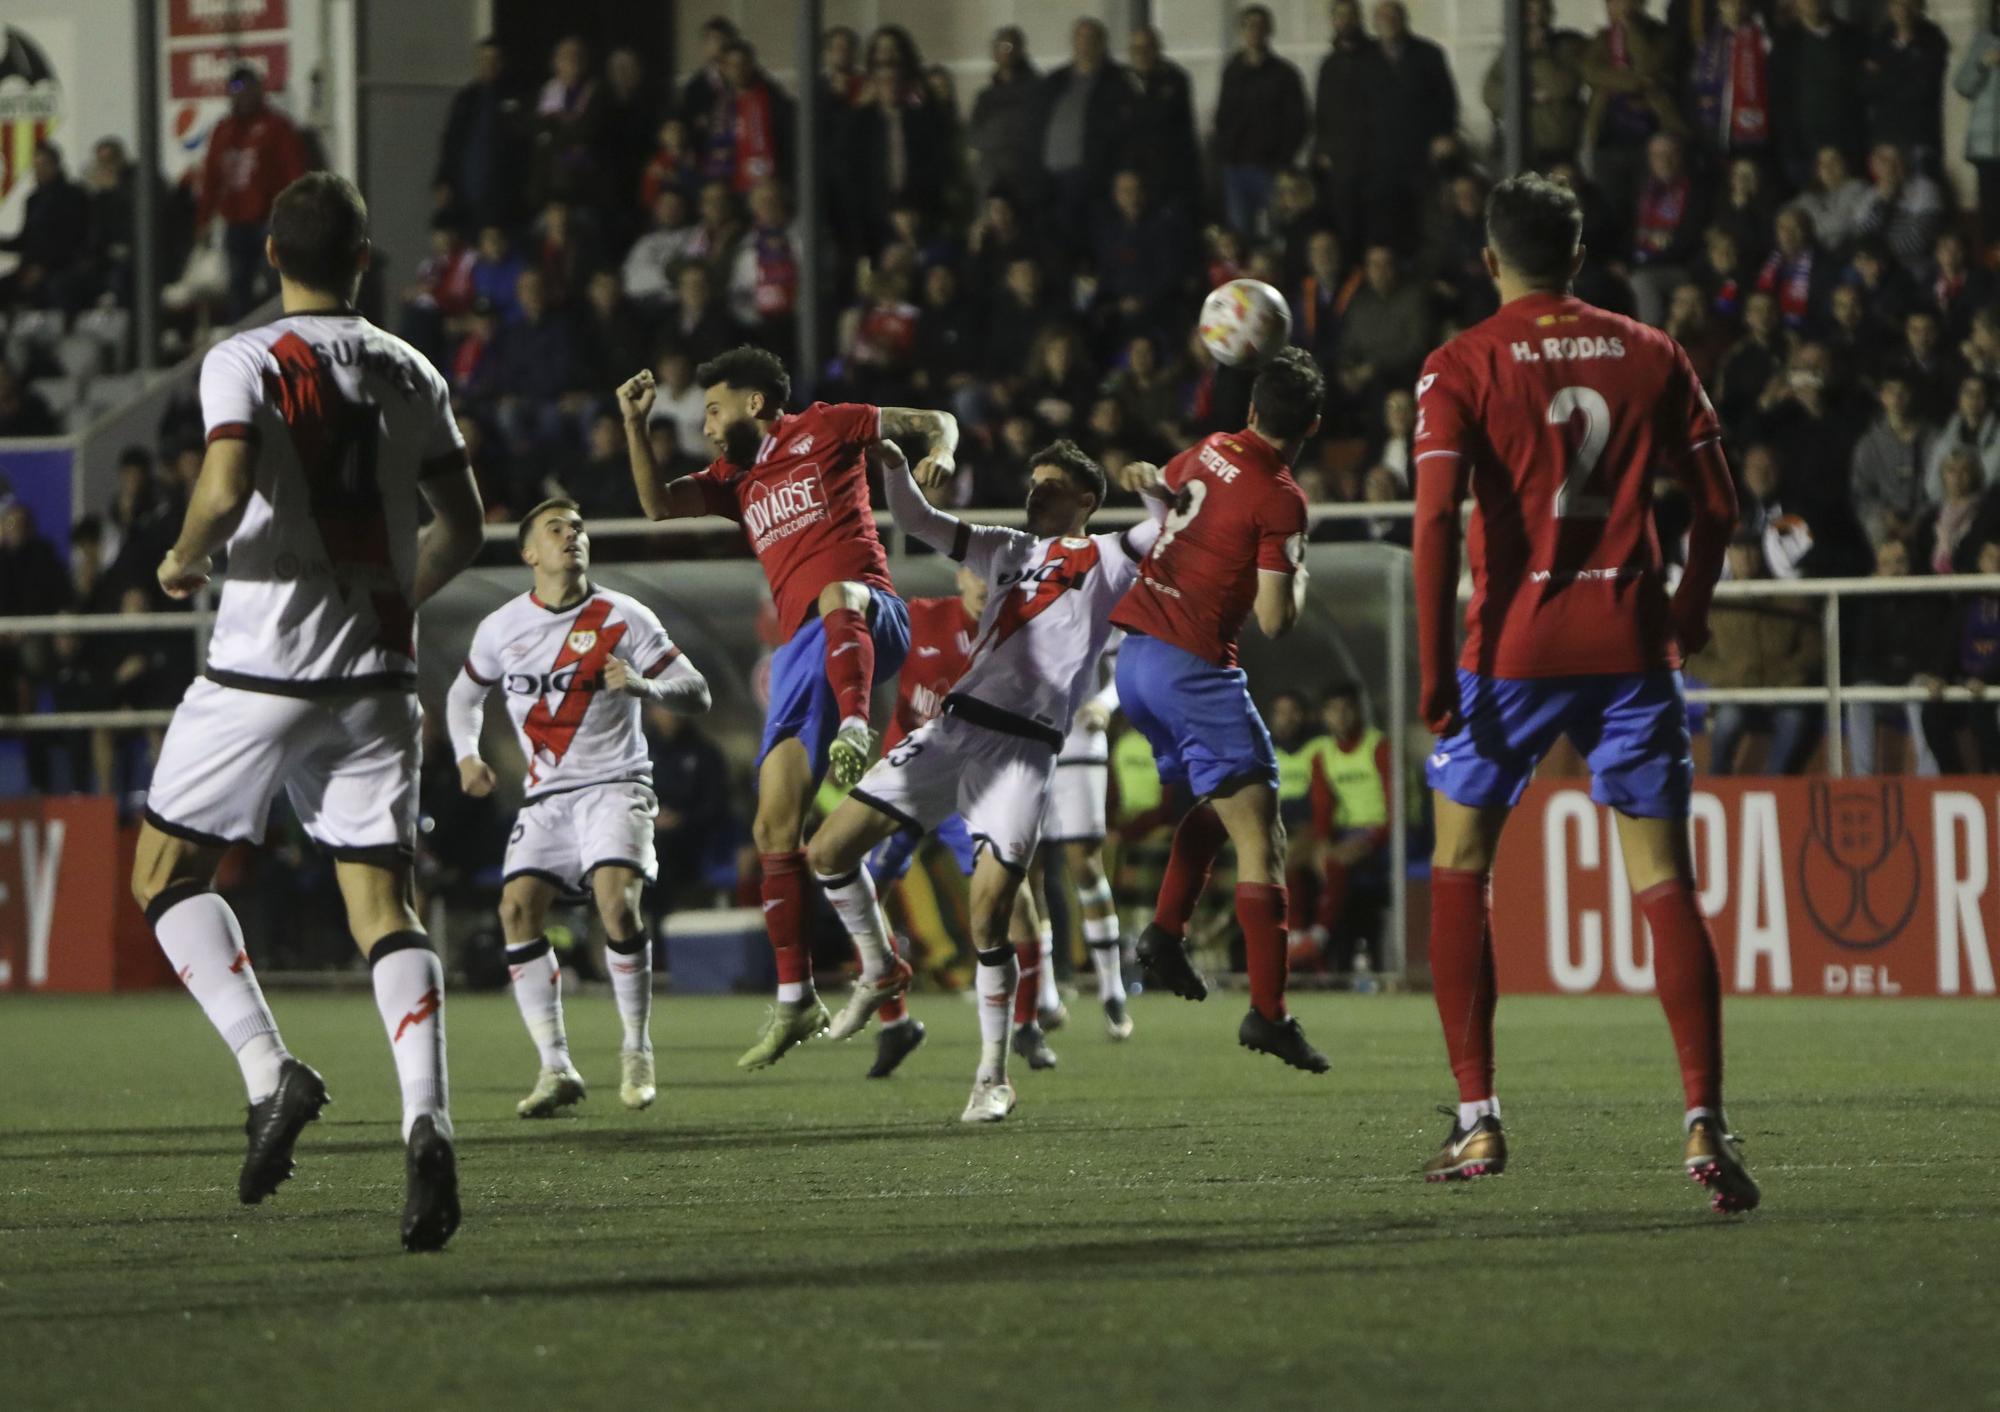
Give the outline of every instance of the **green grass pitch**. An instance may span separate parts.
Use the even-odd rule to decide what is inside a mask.
[[[276,994],[289,1045],[324,1072],[337,1101],[299,1143],[299,1174],[261,1209],[235,1204],[241,1106],[233,1064],[185,996],[14,999],[0,1004],[0,1399],[5,1408],[813,1408],[1791,1408],[2000,1407],[2000,1010],[1978,1002],[1741,1001],[1729,1008],[1734,1117],[1767,1200],[1750,1218],[1717,1218],[1678,1170],[1679,1095],[1664,1024],[1648,1001],[1506,1000],[1498,1026],[1513,1168],[1473,1187],[1427,1187],[1411,1175],[1444,1133],[1431,1105],[1451,1096],[1428,998],[1304,996],[1297,1009],[1336,1070],[1311,1078],[1235,1047],[1241,997],[1138,1000],[1133,1042],[1111,1046],[1079,1002],[1055,1073],[1016,1075],[1022,1107],[997,1129],[957,1124],[976,1048],[972,1008],[955,997],[917,997],[932,1040],[888,1083],[863,1082],[871,1041],[809,1045],[761,1076],[732,1068],[761,1012],[755,1001],[662,998],[655,1014],[662,1102],[635,1116],[616,1104],[615,1019],[608,995],[571,996],[567,1019],[593,1095],[577,1117],[531,1124],[512,1117],[535,1060],[507,996],[454,997],[447,1010],[466,1222],[443,1256],[409,1257],[396,1246],[401,1180],[393,1081],[375,1010],[366,995]]]

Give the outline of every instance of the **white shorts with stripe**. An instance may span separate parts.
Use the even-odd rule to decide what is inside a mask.
[[[873,766],[852,793],[853,797],[926,834],[953,813],[961,815],[976,847],[989,847],[1000,862],[1017,871],[1025,870],[1039,841],[1054,767],[1055,748],[1051,744],[972,723],[957,715],[935,717],[906,738]]]
[[[552,792],[524,803],[511,832],[503,866],[504,882],[520,876],[539,877],[571,895],[581,891],[596,868],[613,865],[629,868],[651,882],[658,876],[654,833],[659,804],[650,785],[634,781],[613,781]]]
[[[191,684],[167,729],[147,801],[146,820],[169,835],[208,845],[263,841],[271,802],[282,788],[309,837],[338,859],[385,862],[410,858],[415,842],[420,755],[419,708],[414,691],[371,690],[335,695],[297,696],[225,686],[203,676]]]

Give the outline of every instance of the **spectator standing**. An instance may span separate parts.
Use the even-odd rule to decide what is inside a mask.
[[[1823,648],[1815,608],[1809,600],[1791,598],[1719,599],[1710,610],[1710,643],[1688,660],[1687,674],[1704,685],[1717,688],[1804,687],[1820,680]],[[1767,730],[1771,737],[1762,767],[1751,772],[1780,776],[1798,772],[1817,740],[1821,710],[1814,705],[1749,706],[1724,703],[1711,708],[1709,773],[1720,777],[1735,774],[1735,759],[1744,735],[1751,730]],[[1740,531],[1728,550],[1728,577],[1741,581],[1765,578],[1763,550],[1754,531]]]
[[[1306,243],[1306,272],[1293,289],[1290,300],[1292,316],[1292,341],[1312,353],[1324,367],[1337,362],[1341,325],[1347,301],[1347,274],[1342,263],[1340,238],[1332,228],[1313,232]]]
[[[1344,249],[1358,249],[1373,238],[1373,220],[1368,201],[1372,144],[1371,123],[1381,120],[1371,113],[1372,95],[1379,86],[1380,49],[1363,27],[1359,0],[1333,0],[1331,45],[1318,70],[1315,89],[1312,160],[1320,179],[1322,204],[1329,213]]]
[[[788,357],[794,345],[801,265],[797,235],[791,225],[784,193],[775,181],[765,181],[750,193],[751,227],[737,249],[730,284],[730,302],[736,322],[753,331],[757,343]]]
[[[1922,708],[1923,731],[1934,753],[1941,773],[1950,775],[2000,771],[2000,717],[1987,689],[2000,683],[2000,595],[1958,595],[1958,609],[1944,665],[1950,677],[1975,693],[1970,703],[1950,703],[1934,700]],[[2000,541],[1987,540],[1978,544],[1974,567],[1980,574],[2000,574]],[[1960,729],[1970,730],[1975,754],[1968,759],[1959,740]]]
[[[1815,237],[1821,248],[1833,255],[1845,251],[1863,231],[1863,222],[1872,197],[1869,185],[1851,173],[1846,157],[1838,147],[1822,146],[1815,156],[1813,185],[1797,197],[1795,204],[1812,218]]]
[[[1133,90],[1125,157],[1162,206],[1176,210],[1183,222],[1193,222],[1201,207],[1201,165],[1192,101],[1192,83],[1187,72],[1164,56],[1159,30],[1151,25],[1137,25],[1131,32],[1128,50],[1130,66],[1127,72]]]
[[[1988,247],[2000,242],[2000,75],[2000,10],[1989,8],[1986,22],[1976,30],[1954,74],[1953,86],[1959,95],[1969,100],[1965,157],[1976,169],[1980,239]]]
[[[481,364],[478,392],[496,401],[500,424],[512,449],[544,450],[559,445],[571,432],[561,404],[578,396],[585,384],[585,368],[579,356],[573,326],[549,303],[544,276],[536,269],[524,270],[517,279],[516,302],[520,312],[518,319],[502,325]]]
[[[538,94],[534,119],[535,153],[533,199],[537,206],[553,197],[600,204],[607,186],[600,150],[605,112],[603,88],[590,69],[590,51],[584,39],[573,35],[558,42],[551,56],[551,73]]]
[[[1041,129],[1044,103],[1039,76],[1031,63],[1024,32],[1015,25],[996,31],[990,48],[994,69],[986,87],[976,96],[967,127],[967,140],[975,161],[975,177],[981,200],[997,189],[1017,200],[1031,198],[1041,187]]]
[[[639,204],[643,175],[656,146],[656,135],[661,115],[655,89],[646,74],[642,58],[635,49],[620,46],[607,56],[600,138],[608,189],[602,211],[608,232],[621,247],[636,231],[635,213],[646,209]]]
[[[1949,61],[1949,43],[1942,30],[1923,13],[1923,0],[1887,0],[1884,21],[1869,40],[1863,64],[1863,90],[1866,106],[1867,140],[1873,144],[1890,143],[1904,150],[1918,170],[1935,174],[1943,149],[1943,93]]]
[[[1126,137],[1132,87],[1107,55],[1107,35],[1103,22],[1087,16],[1076,21],[1071,30],[1071,62],[1055,69],[1040,81],[1039,164],[1045,174],[1048,205],[1045,213],[1066,253],[1079,253],[1087,231],[1091,204],[1107,190],[1109,179]]]
[[[1554,27],[1552,0],[1528,0],[1524,7],[1529,86],[1526,155],[1529,167],[1541,167],[1575,158],[1581,140],[1584,118],[1582,58],[1587,42],[1579,32]],[[1482,97],[1493,118],[1496,139],[1504,139],[1505,50],[1490,65],[1482,86]]]
[[[1379,0],[1371,14],[1380,61],[1374,68],[1379,83],[1371,98],[1371,163],[1378,178],[1370,200],[1381,202],[1389,223],[1384,237],[1402,256],[1414,255],[1421,236],[1426,180],[1435,162],[1456,149],[1460,99],[1444,52],[1437,44],[1410,31],[1407,7],[1401,0]]]
[[[885,26],[870,39],[868,84],[853,117],[861,196],[868,219],[865,234],[869,251],[878,249],[893,234],[886,214],[895,206],[910,206],[929,217],[941,213],[946,165],[942,117],[926,89],[915,44],[899,26]]]
[[[1751,11],[1748,0],[1717,0],[1715,21],[1695,52],[1689,83],[1696,137],[1709,152],[1722,156],[1746,155],[1763,156],[1772,148],[1774,119],[1769,65],[1770,39],[1759,17]]]
[[[1851,465],[1851,484],[1858,517],[1871,543],[1913,534],[1926,501],[1925,473],[1938,439],[1937,427],[1918,416],[1907,380],[1893,374],[1883,379],[1879,390],[1880,414],[1855,444]]]
[[[529,116],[525,104],[507,81],[505,54],[496,40],[488,36],[475,46],[473,78],[452,97],[433,180],[434,202],[440,209],[452,212],[465,229],[477,229],[486,225],[511,226],[520,219],[521,176],[530,153]]]
[[[1936,624],[1951,625],[1956,614],[1948,599],[1897,595],[1857,595],[1843,625],[1841,661],[1848,684],[1896,687],[1934,683],[1944,655]],[[1851,703],[1844,708],[1849,774],[1868,777],[1878,772],[1880,730],[1885,724],[1909,735],[1918,775],[1935,776],[1939,765],[1925,738],[1919,704]],[[1911,550],[1905,539],[1880,540],[1875,547],[1874,577],[1900,580],[1912,574]]]
[[[700,65],[683,86],[679,106],[680,115],[690,124],[698,145],[705,145],[715,111],[720,104],[727,87],[723,72],[723,57],[728,46],[740,37],[735,24],[723,16],[713,16],[702,24],[698,35]]]
[[[1870,163],[1873,188],[1860,220],[1861,234],[1879,236],[1906,273],[1920,277],[1933,254],[1934,242],[1946,214],[1941,189],[1928,176],[1911,172],[1900,148],[1880,143],[1872,150]]]
[[[1682,139],[1668,133],[1659,133],[1647,143],[1647,172],[1638,192],[1633,221],[1632,272],[1629,277],[1641,321],[1656,326],[1663,322],[1667,299],[1686,274],[1696,257],[1706,216],[1701,194],[1688,167]]]
[[[1126,169],[1113,176],[1110,206],[1099,211],[1093,226],[1092,252],[1096,283],[1092,314],[1109,346],[1121,346],[1137,335],[1158,336],[1173,324],[1172,301],[1186,289],[1185,271],[1190,267],[1188,237],[1176,212],[1161,210],[1153,203],[1138,172]]]
[[[1433,213],[1422,261],[1431,283],[1438,314],[1445,323],[1461,328],[1470,326],[1497,311],[1498,295],[1482,261],[1485,244],[1484,206],[1487,189],[1478,177],[1468,172],[1457,175],[1447,183],[1442,208]]]
[[[1774,40],[1771,64],[1773,93],[1780,120],[1777,133],[1779,158],[1789,187],[1798,190],[1809,183],[1818,149],[1830,145],[1853,157],[1863,148],[1862,46],[1852,27],[1832,14],[1827,0],[1796,0],[1792,20],[1780,26]]]
[[[1426,289],[1404,279],[1394,250],[1378,245],[1365,252],[1364,282],[1350,300],[1341,334],[1337,382],[1349,398],[1368,408],[1376,407],[1387,388],[1412,383],[1422,362],[1434,345],[1435,326]]]
[[[1272,50],[1273,20],[1267,5],[1251,4],[1238,13],[1238,34],[1241,46],[1224,67],[1214,126],[1215,155],[1220,171],[1225,221],[1234,229],[1245,234],[1261,233],[1277,170],[1289,165],[1305,140],[1308,118],[1303,83],[1297,69]]]
[[[697,228],[693,220],[687,193],[677,186],[665,186],[652,203],[652,227],[632,244],[621,267],[626,293],[643,306],[662,308],[673,301],[672,273],[679,264],[693,256]]]
[[[1932,504],[1943,500],[1942,466],[1946,456],[1955,450],[1967,450],[1976,458],[1982,490],[2000,483],[2000,414],[1994,410],[1992,390],[1985,378],[1969,372],[1960,380],[1954,411],[1933,442],[1925,468],[1924,495]]]
[[[1592,93],[1585,121],[1584,142],[1593,179],[1623,222],[1633,210],[1647,162],[1647,144],[1657,132],[1683,135],[1688,128],[1675,101],[1672,36],[1665,26],[1645,13],[1643,0],[1606,0],[1606,26],[1594,36],[1584,52],[1581,69]]]
[[[259,300],[266,284],[265,240],[271,207],[279,192],[307,170],[307,154],[301,135],[290,119],[267,104],[260,74],[245,64],[234,69],[229,79],[230,107],[211,132],[203,161],[197,222],[205,230],[219,221],[229,274],[227,313],[231,320],[242,318]]]
[[[740,39],[728,43],[722,55],[723,90],[709,111],[702,170],[706,181],[723,183],[728,190],[740,196],[766,180],[784,180],[789,171],[790,142],[794,128],[792,101],[762,70],[752,46]]]

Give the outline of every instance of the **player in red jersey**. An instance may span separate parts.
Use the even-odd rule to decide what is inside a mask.
[[[871,516],[865,448],[884,437],[925,441],[935,463],[949,470],[959,437],[956,420],[947,413],[818,402],[795,414],[785,413],[791,382],[781,362],[768,351],[743,345],[704,364],[695,375],[705,390],[704,433],[721,454],[706,470],[668,483],[655,462],[645,426],[655,393],[652,374],[644,371],[618,388],[631,464],[642,506],[653,520],[718,515],[738,522],[764,569],[787,640],[772,661],[771,702],[759,757],[758,804],[751,831],[762,860],[762,908],[777,961],[778,1005],[756,1044],[739,1059],[740,1068],[765,1068],[795,1045],[827,1028],[831,1017],[815,993],[807,944],[807,870],[801,841],[810,801],[828,769],[843,788],[857,782],[872,757],[875,739],[867,720],[871,687],[900,668],[908,645],[908,616],[890,581],[885,553]]]
[[[1711,936],[1694,894],[1688,825],[1693,770],[1678,666],[1706,641],[1708,610],[1737,508],[1716,417],[1683,351],[1663,332],[1582,303],[1567,288],[1582,260],[1580,208],[1569,190],[1535,175],[1504,180],[1488,197],[1486,262],[1503,308],[1431,355],[1417,387],[1415,559],[1424,718],[1441,739],[1427,766],[1436,819],[1430,951],[1435,993],[1460,1100],[1449,1138],[1423,1172],[1432,1181],[1499,1173],[1508,1158],[1493,1081],[1492,1023],[1496,994],[1489,914],[1490,869],[1507,816],[1546,751],[1566,733],[1591,763],[1594,799],[1616,810],[1625,865],[1654,939],[1656,984],[1678,1051],[1686,1100],[1684,1166],[1722,1212],[1752,1209],[1760,1195],[1725,1129],[1719,980]],[[1693,510],[1685,571],[1670,598],[1651,516],[1651,479],[1663,470],[1686,484]],[[1476,502],[1467,542],[1473,585],[1463,652],[1454,654],[1460,505],[1469,492]]]
[[[1276,754],[1236,660],[1242,621],[1253,612],[1265,634],[1288,633],[1300,614],[1306,578],[1303,560],[1307,501],[1288,468],[1318,424],[1326,383],[1310,356],[1296,348],[1283,350],[1253,383],[1247,430],[1210,436],[1168,463],[1163,478],[1175,504],[1136,581],[1110,619],[1128,633],[1117,667],[1121,708],[1151,744],[1162,781],[1184,785],[1198,800],[1176,832],[1153,919],[1136,945],[1140,959],[1166,988],[1187,999],[1204,1000],[1208,989],[1186,953],[1185,927],[1225,839],[1235,845],[1238,871],[1237,914],[1244,933],[1252,1005],[1239,1030],[1239,1042],[1312,1073],[1330,1067],[1285,1008],[1287,947],[1284,831],[1278,815]]]
[[[885,755],[915,730],[941,713],[945,699],[968,664],[987,595],[987,581],[961,566],[956,596],[909,599],[910,650],[898,679],[898,695],[881,751]],[[910,1015],[904,996],[899,993],[877,1010],[876,1058],[866,1077],[887,1078],[925,1040],[925,1027]],[[904,877],[925,834],[907,827],[878,846],[866,863],[880,893]],[[974,845],[961,816],[951,815],[933,833],[952,853],[962,873],[969,877],[975,861]]]

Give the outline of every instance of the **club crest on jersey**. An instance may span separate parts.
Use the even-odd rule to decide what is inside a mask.
[[[596,643],[598,635],[595,630],[580,630],[570,632],[567,637],[567,647],[570,652],[580,656],[588,653]]]
[[[808,434],[792,442],[786,451],[786,455],[801,456],[809,454],[814,444],[813,437]]]

